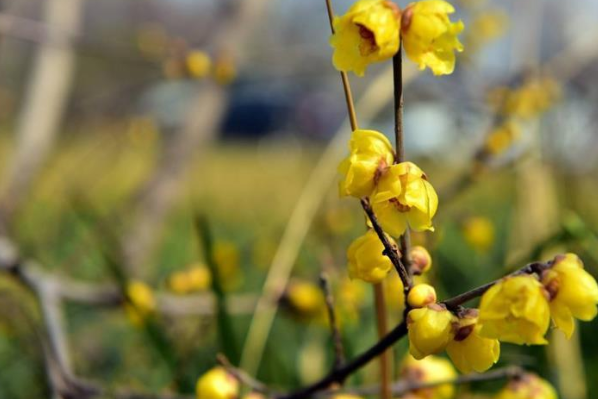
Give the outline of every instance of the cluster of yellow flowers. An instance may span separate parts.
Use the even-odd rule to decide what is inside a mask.
[[[506,277],[493,286],[483,295],[479,310],[469,308],[452,313],[442,303],[437,303],[433,287],[423,285],[414,287],[407,298],[412,309],[408,314],[410,352],[417,360],[446,350],[456,367],[462,372],[482,372],[488,369],[498,360],[500,353],[500,341],[518,344],[547,344],[545,337],[552,317],[554,325],[570,337],[574,329],[574,317],[588,322],[597,315],[598,287],[595,279],[584,270],[581,260],[574,254],[556,256],[547,269],[543,270],[540,277],[532,274],[525,274]]]
[[[211,57],[203,51],[199,50],[190,50],[181,55],[169,57],[163,61],[162,67],[165,76],[170,79],[180,79],[184,78],[201,79],[206,78],[211,76],[217,83],[224,85],[230,84],[236,78],[237,72],[234,63],[230,57],[222,56],[213,61]]]
[[[352,71],[359,76],[363,76],[367,66],[372,63],[386,60],[394,56],[399,50],[403,41],[407,56],[419,65],[420,69],[430,68],[436,76],[453,73],[455,62],[454,51],[463,51],[463,46],[456,36],[464,29],[463,21],[451,22],[448,16],[456,11],[451,4],[442,0],[424,0],[409,4],[403,11],[397,5],[387,0],[359,0],[345,14],[334,19],[334,32],[330,41],[334,49],[333,63],[339,71]]]
[[[171,274],[168,281],[169,286],[172,291],[178,294],[187,294],[195,292],[208,290],[210,288],[212,280],[212,276],[209,269],[205,265],[198,263],[199,264],[194,264],[186,270],[178,271]]]
[[[136,326],[142,326],[148,318],[154,314],[157,306],[153,291],[148,285],[141,281],[134,280],[128,283],[126,290],[127,301],[125,301],[125,311],[131,323]]]

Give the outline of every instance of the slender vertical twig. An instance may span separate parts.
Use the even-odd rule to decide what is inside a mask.
[[[402,41],[400,38],[399,45],[399,50],[393,58],[393,71],[394,93],[395,117],[395,129],[396,151],[396,162],[400,163],[405,161],[404,135],[403,126],[403,89],[402,56]],[[402,261],[408,271],[411,275],[410,239],[410,232],[408,227],[405,232],[400,238],[400,250],[402,257]]]
[[[334,307],[334,300],[327,274],[323,271],[320,276],[320,283],[325,296],[325,300],[327,308],[332,337],[334,346],[334,364],[333,366],[335,370],[341,367],[345,362],[344,349]]]

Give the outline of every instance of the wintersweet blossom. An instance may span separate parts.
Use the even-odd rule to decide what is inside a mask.
[[[457,318],[443,306],[438,304],[433,304],[426,307],[410,310],[407,317],[409,345],[410,354],[416,359],[421,359],[429,355],[438,353],[444,350],[448,343],[454,338],[453,323],[457,323]]]
[[[137,326],[142,325],[145,320],[156,311],[156,302],[152,290],[148,285],[141,281],[131,281],[126,288],[126,294],[129,302],[125,304],[125,309],[130,321]]]
[[[546,344],[545,334],[549,326],[550,318],[550,313],[546,290],[533,275],[523,275],[506,277],[489,289],[482,297],[479,310],[480,335],[489,338],[511,343],[531,345]]]
[[[594,277],[584,270],[584,265],[577,255],[570,253],[565,255],[560,255],[555,258],[550,268],[543,273],[542,282],[550,296],[549,306],[552,319],[557,328],[561,329],[569,339],[574,331],[574,318],[589,322],[596,317],[598,310],[598,285]]]
[[[436,302],[437,298],[436,292],[433,286],[426,284],[417,284],[411,288],[408,294],[407,301],[410,307],[415,308],[421,308],[432,304]]]
[[[198,380],[196,386],[196,395],[197,399],[234,399],[238,397],[239,393],[239,382],[222,367],[216,367],[203,374]]]
[[[500,344],[498,340],[483,337],[479,335],[480,325],[477,323],[478,319],[478,311],[475,309],[469,309],[460,315],[457,329],[453,340],[449,342],[446,348],[447,353],[459,371],[463,373],[479,372],[480,373],[487,370],[498,361],[500,354]]]
[[[383,254],[385,248],[375,232],[369,229],[365,234],[353,241],[347,250],[348,266],[348,270],[350,278],[357,278],[370,283],[378,283],[382,281],[393,267],[393,264],[387,256]],[[392,245],[396,245],[394,241],[389,237],[387,237]]]
[[[341,196],[353,196],[359,198],[370,195],[381,177],[394,162],[394,153],[390,142],[385,135],[377,131],[358,129],[353,132],[351,139],[349,143],[350,155],[342,161],[339,167],[339,172],[343,174],[344,178],[340,181],[339,190]]]
[[[389,235],[397,237],[403,234],[408,227],[416,231],[434,230],[432,223],[432,219],[438,208],[438,197],[432,185],[428,182],[425,174],[418,166],[410,162],[403,162],[392,166],[381,178],[371,199],[373,211],[377,216],[381,226]]]
[[[457,377],[457,374],[450,362],[446,359],[434,356],[429,356],[420,360],[415,360],[412,356],[407,355],[401,366],[400,373],[401,378],[410,383],[427,383],[431,384],[442,381],[448,381]],[[446,383],[445,384],[433,386],[428,388],[423,388],[411,391],[400,398],[404,399],[450,399],[454,397],[455,388],[452,384]]]
[[[512,379],[507,386],[500,391],[493,399],[557,399],[557,395],[555,390],[548,382],[533,374],[526,374],[520,378]]]
[[[363,76],[368,64],[385,60],[394,56],[399,48],[400,13],[399,8],[390,1],[380,0],[359,0],[344,15],[333,18],[334,33],[329,41],[334,49],[333,58],[333,63],[336,69],[347,72],[352,71],[359,76]]]
[[[409,4],[403,12],[401,26],[402,38],[407,56],[413,61],[417,63],[422,70],[429,67],[435,75],[451,74],[454,70],[456,58],[453,51],[463,51],[463,46],[457,36],[465,27],[461,20],[454,22],[450,22],[449,15],[455,12],[454,7],[448,2],[441,0],[424,0]]]

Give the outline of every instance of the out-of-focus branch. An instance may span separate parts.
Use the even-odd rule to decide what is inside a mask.
[[[40,168],[45,161],[52,147],[67,102],[75,67],[75,58],[69,36],[65,35],[60,46],[43,45],[39,47],[35,59],[32,73],[17,129],[17,147],[4,179],[6,184],[0,192],[0,219],[4,219],[4,223],[9,223],[13,213],[18,210]],[[51,26],[59,26],[61,30],[70,34],[78,31],[81,18],[82,0],[48,0],[44,2],[45,22]]]
[[[151,177],[135,196],[135,214],[131,228],[123,243],[127,264],[132,270],[133,274],[139,274],[140,267],[153,255],[151,250],[159,240],[163,224],[168,213],[172,208],[181,191],[180,187],[182,179],[192,163],[215,135],[225,110],[228,99],[227,91],[214,84],[205,84],[190,107],[184,126],[167,144]],[[228,19],[222,21],[217,31],[213,32],[216,51],[238,62],[242,56],[248,34],[256,23],[268,0],[248,0],[235,3]]]
[[[334,369],[341,367],[345,360],[344,349],[335,311],[334,306],[334,300],[327,274],[323,271],[320,275],[320,283],[325,297],[325,301],[327,309],[334,349]]]

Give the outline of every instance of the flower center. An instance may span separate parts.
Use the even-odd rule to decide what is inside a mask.
[[[367,56],[377,51],[378,47],[375,40],[375,36],[373,32],[361,24],[356,24],[359,29],[359,34],[361,38],[359,45],[359,49],[362,56]]]
[[[401,204],[397,198],[393,198],[389,200],[395,207],[399,212],[405,213],[410,211],[411,207],[407,205]]]

